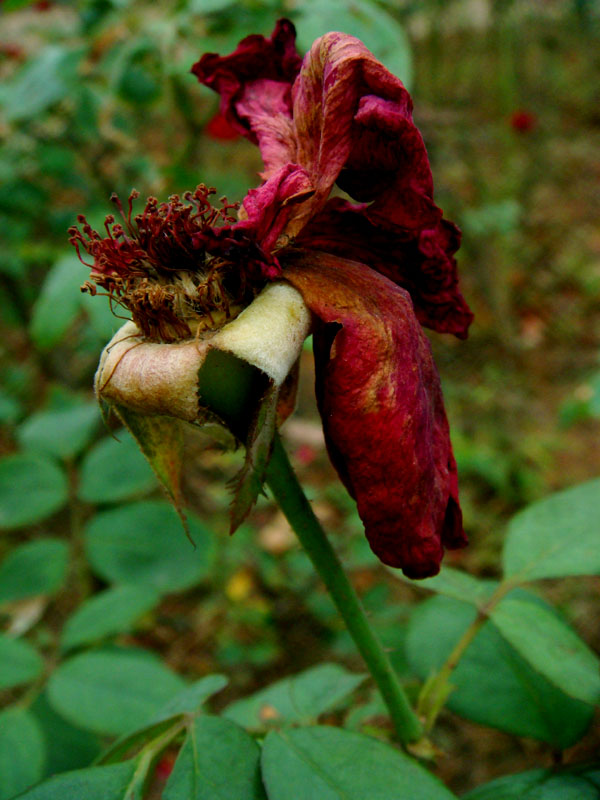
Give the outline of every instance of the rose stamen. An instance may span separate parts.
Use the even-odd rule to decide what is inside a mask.
[[[96,293],[96,286],[103,288],[111,301],[127,309],[146,338],[170,342],[191,335],[187,320],[205,316],[213,323],[213,312],[222,312],[227,320],[231,318],[233,308],[245,307],[264,285],[265,279],[254,268],[257,259],[256,248],[251,240],[226,235],[227,230],[236,220],[231,212],[240,206],[221,197],[220,208],[211,205],[210,199],[217,191],[200,184],[193,192],[185,192],[182,199],[176,193],[160,205],[156,197],[149,197],[141,213],[133,215],[133,204],[140,194],[134,190],[129,195],[127,213],[116,193],[110,197],[123,221],[116,221],[112,213],[104,221],[105,236],[94,230],[82,214],[77,218],[82,230],[75,226],[68,231],[81,263],[91,269],[91,279],[83,284],[82,291]],[[82,256],[84,250],[94,259],[92,264],[87,263]]]

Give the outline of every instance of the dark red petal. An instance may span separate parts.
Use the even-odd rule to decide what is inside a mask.
[[[313,187],[287,217],[285,234],[299,238],[305,247],[315,247],[347,257],[358,258],[410,291],[419,321],[438,331],[451,332],[464,339],[473,316],[458,289],[454,254],[460,241],[458,229],[445,219],[433,200],[433,181],[424,142],[412,119],[412,101],[401,81],[388,72],[359,40],[341,33],[327,33],[313,44],[293,85],[293,117],[289,94],[290,84],[299,68],[292,56],[294,27],[282,20],[270,40],[249,36],[230,57],[206,56],[193,68],[201,80],[221,93],[223,112],[233,114],[241,130],[260,146],[266,168],[263,177],[272,177],[289,162],[304,168]],[[335,182],[354,198],[369,204],[359,208],[332,204],[321,214]]]
[[[293,90],[298,163],[305,167],[316,189],[313,199],[304,205],[293,223],[304,245],[309,247],[311,235],[318,239],[317,247],[367,263],[411,292],[419,320],[437,330],[465,337],[472,315],[458,289],[454,254],[460,242],[458,229],[442,218],[442,212],[433,201],[433,182],[427,154],[421,135],[412,120],[412,101],[401,81],[386,70],[359,40],[339,33],[329,33],[316,41],[307,55]],[[355,199],[368,204],[358,208],[333,199],[324,213],[320,213],[334,182]]]
[[[287,163],[258,188],[250,190],[243,202],[244,211],[247,218],[235,226],[252,232],[253,238],[257,241],[263,251],[269,253],[276,247],[278,239],[286,227],[290,218],[294,213],[294,207],[312,195],[313,189],[305,170],[294,164]]]
[[[295,28],[289,20],[282,19],[278,21],[271,37],[267,39],[260,35],[251,35],[242,40],[235,51],[226,57],[211,53],[205,54],[191,69],[199,81],[221,95],[220,112],[232,127],[256,144],[260,144],[268,173],[270,164],[275,171],[286,162],[295,160],[287,150],[292,147],[291,104],[291,87],[300,69],[301,61],[295,46]]]
[[[460,243],[460,232],[453,224],[440,218],[442,214],[432,215],[428,227],[421,230],[397,227],[391,230],[375,224],[368,218],[366,205],[354,205],[340,198],[332,198],[321,212],[314,217],[297,237],[297,242],[304,248],[317,249],[366,263],[410,292],[416,315],[420,323],[439,332],[450,333],[465,339],[473,316],[459,290],[456,262],[453,256]]]
[[[371,548],[386,565],[401,567],[407,576],[420,579],[438,573],[444,547],[460,547],[466,545],[458,499],[457,475],[438,377],[429,345],[414,314],[408,293],[366,266],[321,253],[297,253],[285,255],[284,277],[299,290],[318,321],[314,335],[318,401],[330,456],[344,484],[355,498]]]
[[[277,255],[280,236],[287,245],[287,237],[282,236],[296,205],[312,193],[312,187],[304,170],[296,165],[286,164],[257,189],[251,189],[244,200],[239,221],[232,224],[207,228],[196,236],[196,244],[211,255],[220,257],[237,266],[241,274],[252,281],[273,280],[282,275]]]
[[[318,189],[317,198],[325,200],[335,180],[357,200],[373,200],[391,187],[431,200],[433,188],[427,155],[420,135],[412,120],[412,101],[402,82],[390,73],[359,40],[341,33],[329,33],[315,41],[305,59],[293,89],[295,127],[298,143],[298,162],[306,168]]]

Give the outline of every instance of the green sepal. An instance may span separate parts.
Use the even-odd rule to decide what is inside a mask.
[[[194,424],[203,425],[218,422],[246,447],[245,465],[232,482],[234,496],[230,511],[231,518],[230,533],[234,532],[248,515],[263,489],[265,474],[271,453],[273,439],[276,429],[280,388],[261,370],[228,352],[215,349],[209,352],[198,373],[198,417]],[[175,418],[157,415],[143,415],[117,403],[110,407],[132,435],[165,489],[179,516],[189,537],[189,531],[183,508],[181,481],[183,442],[182,422]]]
[[[273,440],[276,428],[279,393],[279,387],[271,384],[260,401],[253,421],[250,427],[246,444],[246,452],[244,465],[241,471],[236,475],[231,484],[234,491],[234,495],[230,508],[230,534],[234,533],[250,512],[260,494],[264,492],[263,488],[266,470],[271,455]]]
[[[175,418],[157,415],[146,416],[120,405],[115,404],[111,407],[136,441],[165,490],[180,518],[188,538],[193,542],[183,507],[184,503],[181,487],[181,476],[183,457],[183,434],[181,421]]]
[[[245,462],[241,472],[231,481],[234,494],[230,510],[230,533],[234,533],[249,513],[263,489],[265,474],[270,455],[277,422],[277,407],[280,389],[262,370],[228,352],[214,349],[210,352],[199,371],[199,407],[207,410],[222,422],[246,448]]]

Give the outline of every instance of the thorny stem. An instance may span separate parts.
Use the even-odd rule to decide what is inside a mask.
[[[282,510],[325,584],[355,643],[378,687],[387,706],[399,739],[404,746],[419,740],[423,733],[421,723],[410,705],[387,656],[368,621],[365,611],[326,535],[311,507],[293,470],[280,439],[276,434],[271,458],[266,475],[266,480]]]

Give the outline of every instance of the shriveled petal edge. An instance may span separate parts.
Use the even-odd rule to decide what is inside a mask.
[[[323,251],[365,263],[409,292],[414,305],[415,313],[421,324],[441,333],[451,333],[464,340],[474,317],[460,291],[455,257],[460,241],[460,231],[451,223],[441,218],[441,211],[428,229],[419,230],[383,227],[371,221],[368,204],[353,204],[340,198],[332,198],[298,235],[297,244],[303,248]]]
[[[272,34],[269,38],[256,34],[248,36],[240,41],[235,51],[228,55],[222,56],[216,53],[206,53],[192,66],[191,71],[201,83],[212,89],[220,95],[220,112],[234,129],[257,144],[258,138],[252,127],[252,120],[240,115],[239,108],[249,87],[256,81],[268,81],[288,87],[288,91],[281,94],[282,104],[281,110],[291,118],[291,86],[300,69],[302,60],[296,49],[295,43],[296,33],[293,23],[286,19],[279,19],[276,24]]]

